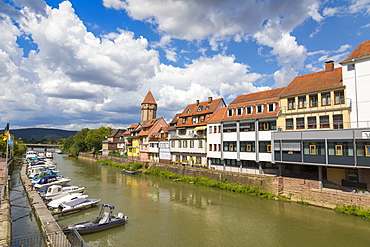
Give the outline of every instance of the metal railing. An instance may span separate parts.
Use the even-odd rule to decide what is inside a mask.
[[[11,241],[11,246],[16,247],[20,246],[25,247],[37,246],[38,247],[50,246],[55,247],[88,247],[88,246],[76,230],[65,230],[63,231],[59,231],[36,234],[25,236],[14,238]]]

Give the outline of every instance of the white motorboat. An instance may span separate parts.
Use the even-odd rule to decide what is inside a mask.
[[[71,202],[77,199],[82,198],[87,198],[88,196],[89,195],[84,195],[81,193],[73,193],[71,194],[51,201],[46,205],[50,208],[58,208],[61,203],[64,203]]]
[[[34,184],[34,188],[37,189],[44,188],[42,187],[53,185],[66,185],[70,180],[70,179],[65,177],[52,175],[47,176],[43,177],[39,180],[39,181]]]
[[[74,193],[81,193],[84,191],[85,187],[71,186],[51,185],[44,194],[41,194],[42,197],[46,200],[52,200]]]
[[[81,211],[81,210],[93,207],[101,201],[100,199],[94,199],[82,198],[78,198],[78,199],[68,202],[59,204],[58,208],[53,210],[52,213],[54,215],[65,215],[70,214]]]

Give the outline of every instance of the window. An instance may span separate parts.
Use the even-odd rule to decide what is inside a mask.
[[[179,129],[178,132],[179,135],[185,135],[186,133],[186,129]]]
[[[243,152],[255,152],[255,146],[254,142],[249,142],[241,141],[240,144],[240,151]]]
[[[218,144],[218,150],[216,151],[221,151],[221,144]]]
[[[213,144],[213,151],[217,151],[217,144]]]
[[[335,155],[338,156],[343,156],[343,154],[342,145],[335,145]]]
[[[189,109],[188,108],[187,113],[190,113],[191,111],[191,109]]]
[[[203,122],[204,122],[205,118],[205,116],[203,115],[200,116],[200,121]]]
[[[221,133],[221,126],[218,126],[218,133]]]
[[[263,111],[263,105],[257,105],[257,113],[262,113]]]
[[[316,145],[310,145],[309,148],[310,155],[316,155]]]
[[[309,101],[310,107],[317,107],[318,105],[318,95],[316,94],[311,95],[309,97]]]
[[[195,124],[199,123],[198,122],[198,117],[193,117],[192,119],[192,123]]]
[[[306,96],[301,96],[299,97],[298,98],[298,108],[303,109],[301,108],[306,108]]]
[[[231,117],[233,114],[233,109],[228,109],[228,117]]]
[[[223,146],[224,151],[235,152],[236,150],[236,142],[225,142],[224,141]]]
[[[175,146],[175,141],[171,141],[171,147],[174,148]]]
[[[242,115],[242,108],[237,108],[237,116],[238,116]]]
[[[182,143],[179,139],[178,144],[178,148],[181,148],[182,147]]]
[[[259,151],[262,153],[266,153],[271,152],[271,142],[267,141],[260,141],[259,144]]]
[[[269,103],[268,106],[268,112],[273,112],[275,109],[275,104],[273,103]]]
[[[295,98],[288,98],[288,110],[291,110],[295,109]]]
[[[271,152],[271,145],[267,145],[267,152]]]
[[[335,97],[334,102],[336,104],[343,104],[344,102],[344,90],[339,90],[341,91],[335,91],[334,93]]]
[[[365,145],[365,155],[368,157],[370,157],[370,145]]]
[[[206,106],[205,110],[209,110],[210,108],[209,104],[208,106]]]
[[[314,117],[307,117],[308,124],[308,128],[310,129],[315,128],[317,128],[316,117],[317,116],[312,116]]]
[[[223,128],[223,132],[236,132],[236,124],[225,124]]]
[[[210,127],[209,130],[209,134],[212,134],[212,127]],[[214,127],[215,127],[215,126],[214,125]]]
[[[276,128],[276,121],[272,122],[260,122],[259,125],[259,130],[275,130]]]
[[[201,148],[203,147],[203,141],[201,140],[199,140],[198,147]]]
[[[304,118],[296,118],[296,126],[297,124],[296,128],[299,129],[304,129],[305,127],[305,123]]]
[[[183,119],[182,117],[182,122],[184,125],[187,121],[187,118],[185,117]]]
[[[343,115],[341,114],[337,114],[339,115],[333,115],[333,128],[336,129],[343,129]]]
[[[252,107],[251,106],[247,106],[246,109],[246,114],[252,114]]]
[[[194,148],[194,140],[191,140],[190,143],[190,148]]]
[[[212,144],[209,144],[209,151],[212,151]]]
[[[185,139],[183,142],[183,147],[186,148],[187,148],[187,141]]]
[[[240,126],[240,131],[243,132],[250,131],[254,131],[255,129],[255,124],[254,122],[252,123],[240,123],[239,128]]]
[[[331,105],[330,92],[326,92],[328,93],[323,93],[321,94],[322,102],[322,106],[326,106]]]
[[[293,118],[289,118],[291,119],[286,119],[286,129],[293,129],[294,125],[293,122]]]
[[[320,116],[320,128],[330,128],[329,117],[330,116]]]
[[[199,106],[197,111],[199,112],[202,111],[203,107],[204,106]]]
[[[355,70],[355,64],[348,64],[347,67],[347,71],[350,71]]]

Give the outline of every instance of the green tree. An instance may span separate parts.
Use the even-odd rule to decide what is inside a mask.
[[[109,127],[103,127],[103,126],[97,129],[93,129],[88,132],[86,138],[85,137],[85,142],[89,150],[94,150],[94,153],[97,153],[102,147],[102,143],[110,133],[111,132],[111,128]]]
[[[85,142],[85,138],[90,130],[87,128],[85,128],[79,131],[78,131],[74,137],[74,142],[69,151],[75,156],[78,156],[79,153],[88,151],[88,147],[87,147]]]
[[[61,150],[65,152],[69,152],[74,142],[75,136],[72,136],[70,137],[65,140],[64,141],[61,147]]]

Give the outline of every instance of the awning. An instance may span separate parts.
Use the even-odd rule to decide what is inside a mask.
[[[194,129],[195,130],[204,130],[208,127],[206,126],[199,126]]]

